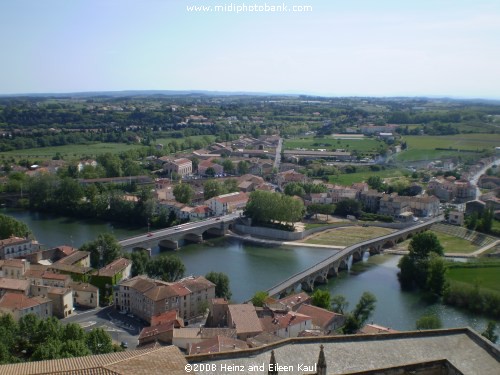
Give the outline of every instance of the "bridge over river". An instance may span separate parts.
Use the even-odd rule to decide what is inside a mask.
[[[300,286],[304,291],[312,291],[315,284],[319,284],[326,283],[330,277],[337,275],[340,270],[348,268],[349,259],[352,255],[353,262],[362,260],[364,254],[367,250],[371,254],[376,254],[382,252],[384,248],[389,248],[394,246],[398,243],[410,238],[415,234],[423,232],[430,228],[433,224],[442,220],[442,218],[438,217],[386,235],[361,242],[355,244],[347,247],[322,261],[301,272],[296,274],[267,290],[269,296],[277,296],[289,294],[294,291]]]
[[[119,243],[125,250],[132,250],[135,248],[150,248],[158,245],[164,248],[175,250],[179,249],[179,242],[184,241],[192,243],[201,243],[204,239],[203,235],[209,235],[224,236],[231,228],[235,220],[240,217],[240,213],[236,212],[228,215],[182,224],[172,227],[120,240]]]

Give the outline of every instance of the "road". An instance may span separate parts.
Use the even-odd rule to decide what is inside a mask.
[[[225,216],[215,217],[204,220],[186,223],[164,229],[159,230],[150,232],[150,234],[146,233],[145,234],[132,237],[119,241],[121,246],[126,247],[133,245],[137,243],[141,243],[146,242],[159,237],[164,237],[166,236],[184,232],[192,229],[202,227],[208,224],[219,223],[225,221],[232,220],[240,216],[241,211],[237,211],[237,212],[226,215]]]
[[[283,138],[280,138],[276,149],[276,153],[274,163],[274,168],[276,168],[279,172],[279,167],[281,160],[281,153],[283,141]]]
[[[500,162],[500,158],[496,158],[491,162],[489,163],[479,170],[470,176],[469,175],[469,180],[471,184],[476,185],[476,199],[477,197],[478,199],[481,194],[480,188],[477,185],[479,179],[481,175],[483,175],[492,165],[497,164]]]
[[[78,324],[87,331],[100,327],[109,333],[115,343],[119,344],[122,342],[127,342],[129,349],[135,349],[138,343],[138,337],[140,332],[145,325],[136,318],[120,314],[111,306],[89,310],[77,310],[74,315],[64,319],[61,321],[63,324],[74,323]]]

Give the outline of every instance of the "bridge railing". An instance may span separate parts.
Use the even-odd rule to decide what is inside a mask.
[[[271,296],[271,291],[275,290],[288,283],[292,280],[297,279],[292,284],[301,280],[304,276],[312,272],[309,271],[316,271],[331,264],[339,259],[361,247],[370,245],[375,242],[383,241],[385,239],[390,239],[395,236],[399,236],[408,232],[412,232],[420,228],[429,227],[436,222],[440,221],[443,219],[439,217],[426,222],[418,224],[389,234],[377,237],[357,243],[345,248],[312,266],[289,277],[283,281],[266,290]],[[276,295],[276,292],[272,293]]]

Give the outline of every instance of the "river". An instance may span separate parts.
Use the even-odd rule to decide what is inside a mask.
[[[226,238],[212,239],[206,244],[184,246],[177,253],[186,265],[187,274],[203,275],[210,271],[224,272],[229,276],[233,302],[241,302],[250,298],[257,290],[265,290],[293,274],[307,268],[331,255],[333,250],[319,248],[297,247],[265,247],[246,244],[236,239]],[[414,329],[416,320],[423,315],[434,313],[440,317],[445,327],[456,327],[469,326],[480,332],[486,327],[487,319],[454,308],[439,304],[429,305],[421,301],[417,294],[401,291],[397,277],[399,256],[391,255],[375,255],[355,264],[349,272],[343,272],[337,277],[329,280],[329,284],[322,286],[330,291],[332,295],[341,294],[347,298],[352,310],[364,291],[371,291],[377,297],[377,307],[371,319],[376,323],[399,330]],[[114,226],[104,222],[74,219],[2,208],[0,211],[26,223],[41,243],[48,247],[66,244],[78,247],[83,243],[93,239],[101,232],[112,232],[118,239],[145,232],[145,228],[129,228]],[[157,255],[160,249],[154,248],[152,253]]]

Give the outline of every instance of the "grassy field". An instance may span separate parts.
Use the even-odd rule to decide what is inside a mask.
[[[367,181],[370,176],[379,176],[382,178],[396,177],[400,177],[404,176],[404,171],[408,172],[407,170],[399,169],[384,169],[386,170],[375,171],[365,170],[360,172],[345,174],[335,175],[329,176],[329,182],[331,183],[343,185],[350,185],[353,183]]]
[[[325,245],[348,246],[362,241],[381,236],[394,232],[394,229],[375,227],[367,227],[353,226],[351,227],[337,228],[318,233],[311,236],[302,242],[308,243]]]
[[[376,151],[379,147],[379,145],[384,145],[384,143],[378,140],[369,138],[361,139],[334,139],[330,137],[319,138],[309,137],[301,137],[303,138],[289,139],[284,140],[284,149],[293,149],[302,148],[311,150],[314,149],[328,149],[326,150],[344,149],[352,151],[355,150],[361,152],[371,152]]]
[[[461,154],[466,155],[453,150],[436,150],[436,148],[448,148],[473,151],[485,149],[491,150],[500,143],[500,134],[457,134],[459,135],[439,136],[404,136],[404,139],[407,143],[409,149],[397,155],[397,160],[402,161],[425,160],[435,160],[441,158],[455,156]]]
[[[94,156],[105,153],[119,153],[139,148],[146,147],[141,145],[130,145],[119,143],[94,143],[96,144],[82,145],[70,145],[46,147],[42,148],[27,149],[5,152],[1,152],[0,156],[19,158],[27,158],[39,160],[43,160],[50,159],[58,153],[58,151],[63,158],[78,158],[84,156]]]
[[[443,247],[445,253],[455,253],[468,254],[478,250],[478,247],[471,243],[470,241],[443,233],[436,231],[430,231],[435,234]],[[398,244],[397,248],[403,250],[407,250],[409,244],[411,240],[408,240]]]
[[[451,280],[458,281],[466,283],[473,285],[477,282],[481,288],[488,289],[500,292],[500,267],[479,267],[477,268],[452,268],[448,269],[447,274],[447,278]]]

